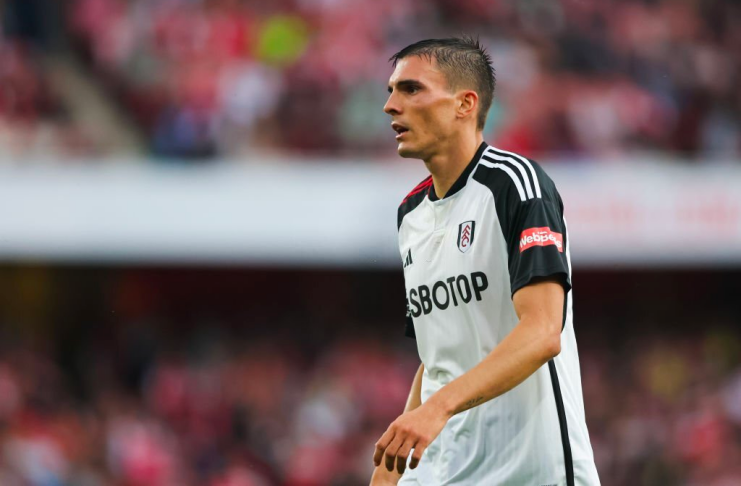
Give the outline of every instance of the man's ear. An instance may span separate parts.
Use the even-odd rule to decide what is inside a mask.
[[[465,118],[474,114],[478,105],[479,99],[478,95],[475,91],[469,90],[462,90],[457,94],[458,102],[458,107],[457,114],[458,118]]]

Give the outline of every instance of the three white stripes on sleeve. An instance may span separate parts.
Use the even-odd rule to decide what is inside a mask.
[[[485,151],[482,157],[481,164],[487,167],[499,169],[508,174],[513,181],[518,191],[521,201],[542,197],[539,182],[534,168],[529,160],[516,154],[502,150],[488,147]],[[496,161],[505,162],[516,168],[522,176],[522,182],[510,166]],[[532,178],[528,177],[528,171],[525,167],[526,165]]]

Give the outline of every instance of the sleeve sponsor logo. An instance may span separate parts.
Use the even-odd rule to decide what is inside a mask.
[[[563,252],[563,238],[561,233],[554,232],[548,227],[538,227],[524,230],[521,234],[519,247],[521,253],[534,246],[544,246],[555,245],[559,252]]]

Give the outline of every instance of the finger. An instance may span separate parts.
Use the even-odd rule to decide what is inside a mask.
[[[381,437],[377,442],[375,448],[374,456],[373,460],[376,467],[380,466],[382,458],[386,449],[393,438],[393,434],[389,428]]]
[[[385,456],[385,463],[386,469],[390,472],[394,470],[394,466],[397,453],[400,448],[402,444],[402,438],[397,436],[386,449]]]
[[[406,467],[407,461],[411,450],[414,446],[414,442],[408,438],[402,445],[399,449],[396,455],[396,469],[399,474],[403,474]]]
[[[411,460],[409,464],[409,469],[415,469],[419,463],[424,452],[427,446],[427,444],[421,441],[415,445]]]

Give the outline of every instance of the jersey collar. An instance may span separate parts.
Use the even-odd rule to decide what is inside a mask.
[[[476,166],[484,151],[488,146],[486,142],[482,142],[476,152],[473,158],[443,198],[444,199],[453,195],[460,191],[466,184],[470,175]],[[428,192],[428,197],[430,201],[437,201],[439,199],[434,190],[434,185],[430,185]]]

